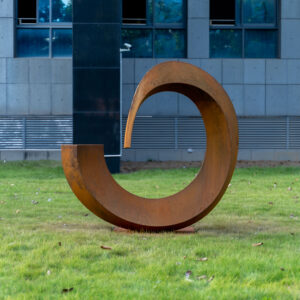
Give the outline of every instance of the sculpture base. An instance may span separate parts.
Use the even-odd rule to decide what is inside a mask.
[[[169,233],[186,234],[192,234],[196,233],[195,228],[193,226],[189,226],[178,230],[172,231]],[[114,232],[123,233],[132,233],[137,232],[139,231],[134,231],[127,229],[119,227],[114,227],[113,230]],[[150,231],[149,233],[151,233]]]

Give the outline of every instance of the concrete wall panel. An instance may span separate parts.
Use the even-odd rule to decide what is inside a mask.
[[[183,95],[179,95],[178,103],[179,115],[182,116],[200,116],[200,113],[197,107],[196,106],[190,99]]]
[[[188,58],[208,58],[209,56],[209,19],[202,19],[198,18],[200,19],[188,19],[187,45],[188,50],[187,53]]]
[[[4,17],[13,18],[14,16],[14,1],[12,0],[0,0],[0,17]]]
[[[49,59],[30,59],[29,62],[29,77],[30,83],[50,83],[51,81],[51,60]]]
[[[247,84],[264,84],[265,82],[265,60],[261,59],[245,59],[244,62],[244,83]]]
[[[50,84],[31,84],[30,87],[30,91],[29,112],[30,114],[39,115],[50,115],[51,113],[51,88]]]
[[[24,115],[29,113],[29,85],[27,84],[8,84],[7,87],[7,113],[10,115]]]
[[[267,85],[266,88],[266,115],[271,116],[276,116],[285,115],[287,114],[288,100],[288,90],[287,85]]]
[[[155,65],[156,65],[156,60],[151,58],[149,59],[141,59],[141,58],[135,60],[135,83],[138,84],[146,73],[147,72]]]
[[[188,3],[188,18],[209,18],[209,0],[189,0]]]
[[[2,60],[0,57],[0,83],[6,83],[6,59],[2,58]]]
[[[25,155],[24,151],[20,150],[5,150],[1,151],[1,160],[4,161],[18,161],[23,160],[25,159]]]
[[[173,92],[162,92],[148,98],[141,106],[138,112],[138,115],[141,116],[164,115],[176,115],[178,111],[178,94]]]
[[[182,159],[181,156],[181,151],[175,150],[160,150],[158,153],[158,160],[161,161],[180,161]]]
[[[72,85],[70,84],[53,84],[52,87],[52,97],[51,106],[52,114],[57,115],[61,115],[72,114],[73,110],[72,89]]]
[[[242,84],[244,81],[244,61],[241,59],[224,59],[223,62],[223,75],[222,79],[224,84]]]
[[[135,65],[135,60],[133,59],[123,59],[122,62],[122,74],[123,84],[134,84],[135,82],[135,71],[134,73]]]
[[[265,86],[263,85],[245,85],[244,88],[244,102],[245,100],[244,107],[244,111],[245,115],[250,116],[261,116],[265,115]]]
[[[14,42],[13,44],[14,36],[14,19],[12,18],[0,18],[0,57],[13,57],[14,55]],[[11,1],[13,0],[8,0]]]
[[[135,85],[133,84],[123,84],[123,88],[122,105],[122,114],[124,115],[128,115],[128,114],[131,104],[135,90]]]
[[[300,60],[296,60],[292,59],[287,61],[288,84],[300,84]]]
[[[161,92],[159,93],[154,95],[149,98],[149,102],[154,100],[157,106],[156,110],[157,108],[156,115],[177,115],[178,113],[178,100],[179,94],[174,92]]]
[[[287,84],[288,80],[288,75],[287,70],[288,72],[287,64],[287,60],[271,59],[273,60],[266,60],[266,83],[269,84]]]
[[[0,84],[0,115],[5,115],[6,113],[6,84]]]
[[[152,150],[154,151],[148,150],[143,150],[141,151],[137,151],[136,154],[136,161],[158,161],[158,151]]]
[[[202,68],[202,61],[201,59],[197,59],[189,58],[191,59],[185,58],[181,58],[177,60],[180,62],[182,62],[191,64],[196,66],[200,68]]]
[[[72,60],[70,59],[52,59],[51,62],[51,78],[52,83],[56,83],[63,84],[63,83],[67,84],[71,84],[72,82]]]
[[[289,85],[288,88],[288,96],[287,115],[298,116],[300,115],[300,85]]]
[[[281,13],[282,18],[287,19],[296,19],[296,18],[300,19],[300,1],[298,0],[282,0],[281,3],[282,10]]]
[[[252,150],[252,160],[256,161],[260,161],[264,160],[268,161],[270,160],[274,160],[274,154],[275,150],[263,149],[261,150]]]
[[[222,83],[222,60],[218,59],[205,59],[201,60],[201,68],[212,76],[220,83]]]
[[[233,104],[237,115],[240,115],[238,116],[244,115],[244,86],[242,85],[223,85],[224,88],[228,94]]]
[[[300,36],[299,32],[300,24],[300,19],[283,19],[281,23],[281,57],[284,58],[300,58]]]
[[[19,59],[7,59],[7,82],[10,83],[21,83],[28,84],[29,82],[29,60],[27,59],[21,59],[17,58]]]

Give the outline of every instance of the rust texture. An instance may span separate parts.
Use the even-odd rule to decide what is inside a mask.
[[[236,115],[232,104],[226,92],[214,78],[204,71],[190,64],[179,62],[167,62],[155,66],[144,76],[136,90],[129,113],[127,122],[124,146],[130,148],[133,126],[136,115],[142,103],[149,97],[154,94],[165,91],[173,91],[183,94],[192,100],[200,111],[206,128],[207,146],[205,157],[202,167],[192,182],[183,190],[171,196],[158,199],[150,199],[139,197],[130,193],[124,189],[114,180],[105,163],[103,145],[62,145],[62,159],[65,175],[73,191],[77,197],[88,209],[101,218],[117,226],[133,230],[165,231],[172,230],[177,230],[191,225],[205,216],[217,205],[227,188],[233,174],[237,158],[238,148],[238,128]]]

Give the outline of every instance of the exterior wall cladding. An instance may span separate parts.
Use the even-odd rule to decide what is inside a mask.
[[[216,78],[225,88],[232,100],[240,120],[241,140],[239,159],[246,160],[300,160],[300,108],[300,0],[282,0],[280,16],[280,59],[209,59],[209,0],[188,0],[187,37],[187,58],[179,60],[199,66]],[[37,117],[55,119],[72,117],[72,59],[14,58],[14,34],[15,30],[14,7],[12,0],[1,0],[0,8],[0,119],[10,117],[19,119]],[[194,129],[193,122],[199,114],[193,104],[182,96],[172,93],[164,93],[152,97],[142,106],[137,124],[136,138],[134,142],[134,148],[124,151],[122,159],[142,161],[149,160],[198,160],[203,157],[206,143],[194,142],[199,138],[199,134],[188,129],[185,134],[185,124],[191,124],[190,129]],[[125,120],[135,88],[147,70],[156,64],[166,60],[160,59],[123,59],[123,115]],[[59,159],[59,150],[42,150],[36,151],[28,149],[24,150],[21,145],[19,150],[1,150],[0,159],[14,160],[19,159]],[[178,130],[183,130],[181,137],[176,134]],[[182,128],[177,127],[178,122],[183,124]],[[186,140],[190,135],[190,142]],[[142,140],[138,140],[139,134]]]

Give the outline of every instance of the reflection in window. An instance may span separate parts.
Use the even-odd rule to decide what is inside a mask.
[[[273,30],[247,30],[245,34],[245,58],[263,58],[276,57],[277,53],[277,31]]]
[[[53,29],[52,34],[52,56],[55,57],[67,57],[72,55],[72,30],[70,29]]]
[[[184,57],[185,50],[184,31],[182,30],[166,29],[162,29],[160,30],[156,30],[155,33],[155,52],[157,57],[172,58],[180,58]]]
[[[183,1],[181,0],[156,0],[155,3],[155,22],[158,23],[179,23],[183,22]]]
[[[244,23],[256,23],[275,24],[276,18],[275,13],[276,3],[275,5],[275,0],[244,0],[243,4],[244,14]]]
[[[235,8],[234,23],[230,24],[223,22],[218,19],[216,23],[214,19],[210,19],[210,56],[222,58],[230,57],[235,58],[245,57],[250,58],[276,58],[278,55],[278,39],[277,4],[277,0],[235,0]],[[216,0],[210,0],[211,8],[210,18],[220,18],[225,12],[225,7],[220,11],[211,5],[219,4],[221,8],[231,2]]]
[[[38,57],[49,56],[49,29],[19,29],[17,32],[17,56],[24,57],[29,57],[33,56]]]
[[[226,29],[216,29],[214,30],[210,30],[210,40],[211,58],[235,58],[242,57],[242,30]]]
[[[39,23],[48,23],[49,21],[49,0],[39,0],[38,3]]]
[[[16,39],[16,54],[20,57],[47,57],[51,56],[70,57],[72,53],[72,0],[18,0],[17,11],[18,17]],[[52,16],[50,21],[51,14]]]
[[[130,52],[124,53],[124,57],[168,57],[172,58],[179,57],[185,57],[186,49],[186,27],[184,13],[186,4],[186,0],[145,0],[123,0],[123,16],[122,39],[122,43],[128,42],[133,46]],[[140,2],[139,7],[141,12],[138,16],[137,12],[128,12],[129,4],[133,5],[136,1]],[[146,16],[145,22],[138,21],[142,16]],[[135,14],[136,21],[128,20]]]
[[[125,57],[153,57],[153,50],[152,52],[153,44],[153,34],[152,30],[138,29],[134,28],[136,29],[127,29],[122,31],[122,40],[132,45],[132,50],[129,52],[124,52],[123,55]]]
[[[72,22],[72,1],[70,0],[52,0],[52,21],[55,22]]]

